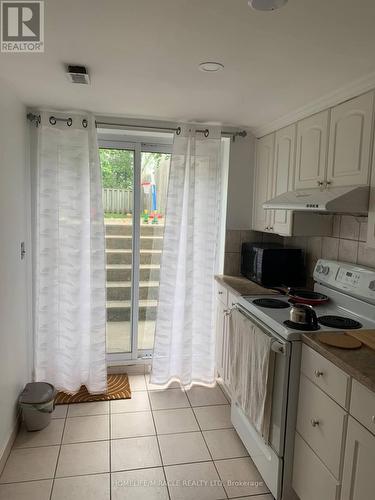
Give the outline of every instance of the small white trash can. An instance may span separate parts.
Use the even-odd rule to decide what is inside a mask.
[[[35,431],[40,430],[49,425],[52,413],[54,410],[54,400],[57,392],[52,384],[42,382],[33,382],[27,384],[24,389],[19,398],[19,404],[22,410],[24,423],[28,431]]]

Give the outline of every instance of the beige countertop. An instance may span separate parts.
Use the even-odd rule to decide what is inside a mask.
[[[278,292],[263,287],[243,277],[230,276],[226,275],[216,275],[215,278],[221,285],[225,286],[230,289],[230,291],[236,295],[242,296],[247,295],[271,295],[278,294]]]
[[[317,337],[317,333],[307,333],[302,335],[303,342],[340,368],[352,377],[372,391],[375,392],[375,351],[364,345],[358,349],[342,349],[329,346],[320,342]]]

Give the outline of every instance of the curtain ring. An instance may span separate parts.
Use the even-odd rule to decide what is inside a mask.
[[[176,135],[180,135],[181,133],[181,127],[180,126],[176,128]]]
[[[85,128],[87,128],[88,124],[88,120],[87,119],[83,119],[82,122],[82,126]]]
[[[68,118],[66,121],[67,126],[71,127],[69,126],[71,126],[73,122],[72,118]]]
[[[49,119],[49,123],[52,125],[56,125],[57,121],[55,117],[54,116],[50,116]]]
[[[204,137],[206,137],[206,139],[209,135],[209,130],[207,129],[205,129],[203,133],[204,133]]]

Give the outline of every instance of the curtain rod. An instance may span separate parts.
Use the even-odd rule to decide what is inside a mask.
[[[175,133],[180,136],[181,132],[181,127],[169,127],[155,126],[135,125],[122,123],[94,121],[96,127],[102,126],[121,127],[131,129],[136,129],[153,131],[158,130],[166,131]],[[236,137],[244,137],[248,136],[246,130],[235,131],[237,132],[222,131],[220,135],[230,136],[234,142]],[[59,118],[54,116],[50,116],[49,121],[51,125],[55,125],[58,121],[61,122],[66,122],[67,126],[71,126],[73,121],[71,117],[67,118]],[[35,123],[36,126],[40,125],[41,119],[40,115],[29,113],[27,115],[27,119]],[[205,138],[209,136],[209,129],[207,128],[205,129],[197,129],[196,132],[204,134]],[[85,128],[87,127],[88,123],[85,118],[82,122],[82,126]]]
[[[137,129],[153,131],[159,130],[171,132],[181,135],[181,127],[170,127],[154,126],[136,125],[121,123],[95,121],[96,127],[103,126],[120,127],[132,129]],[[246,130],[242,130],[240,131],[232,132],[226,131],[222,131],[221,135],[233,137],[232,138],[234,142],[236,137],[244,137],[248,136]],[[197,129],[196,132],[199,133],[203,133],[205,137],[209,137],[209,129]]]

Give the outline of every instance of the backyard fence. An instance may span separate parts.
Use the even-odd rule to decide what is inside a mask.
[[[108,212],[112,213],[121,214],[131,213],[133,209],[133,192],[130,190],[109,188],[105,188],[103,191],[103,202],[104,212]]]
[[[123,214],[132,213],[133,211],[133,191],[131,190],[111,188],[103,188],[103,205],[105,213]],[[151,193],[145,192],[142,189],[141,194],[141,213],[145,210],[152,211],[152,200]],[[163,185],[163,189],[159,189],[157,193],[157,206],[158,212],[164,213],[166,198],[166,192]]]

